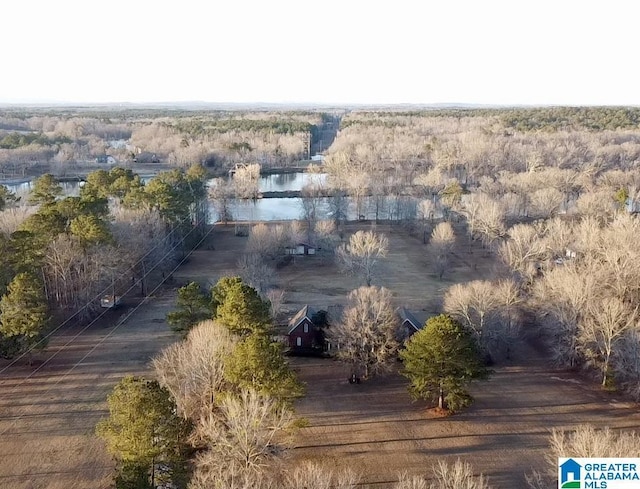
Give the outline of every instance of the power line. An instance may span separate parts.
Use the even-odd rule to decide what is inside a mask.
[[[0,375],[8,369],[14,365],[48,339],[55,333],[72,320],[93,302],[101,298],[113,286],[107,286],[92,299],[88,301],[68,318],[34,344],[30,346],[27,350],[11,361],[10,363],[0,370]],[[179,229],[179,225],[185,223],[191,216],[185,216],[182,221],[177,224],[157,245],[152,248],[134,264],[128,267],[126,273],[134,270],[137,265],[141,263],[152,253],[159,247],[169,240],[170,236]],[[92,324],[108,312],[106,309],[96,317],[89,325]],[[125,294],[132,290],[135,286],[131,285],[124,293]],[[153,270],[164,258],[163,258],[150,270]],[[142,277],[143,281],[149,273],[145,273]]]
[[[82,363],[90,355],[101,345],[118,330],[120,326],[126,322],[147,300],[153,294],[165,283],[169,276],[177,270],[189,257],[195,250],[209,235],[213,230],[214,226],[211,226],[207,232],[181,260],[171,271],[167,277],[162,279],[155,288],[151,292],[143,298],[141,302],[137,305],[120,320],[112,330],[99,341],[77,362],[70,368],[55,382],[41,394],[43,396],[56,386]],[[49,358],[34,371],[13,388],[12,393],[14,392],[43,367],[64,348],[70,344],[94,322],[92,322],[85,328]],[[5,429],[0,434],[0,438],[20,420],[25,416],[20,415]]]

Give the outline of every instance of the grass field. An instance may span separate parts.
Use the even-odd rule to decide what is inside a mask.
[[[391,291],[397,306],[403,305],[426,315],[438,312],[443,291],[452,284],[494,275],[495,262],[482,247],[468,247],[466,236],[461,236],[452,261],[451,269],[441,281],[430,272],[426,255],[426,247],[419,237],[408,235],[406,231],[396,226],[376,225],[375,230],[386,235],[389,240],[389,252],[386,259],[382,260],[375,276],[374,285],[385,286]],[[335,263],[324,261],[319,256],[297,256],[293,263],[278,270],[275,285],[286,290],[286,307],[292,314],[306,304],[318,307],[326,307],[333,304],[345,304],[349,292],[363,284],[357,277],[344,274]],[[194,252],[192,259],[174,275],[181,284],[195,279],[202,284],[214,283],[222,276],[235,273],[235,266],[246,245],[247,238],[235,236],[233,225],[218,226],[208,247],[214,250],[201,249]],[[350,235],[358,230],[370,230],[372,225],[366,223],[345,225],[343,241],[347,241]]]
[[[400,471],[424,475],[438,458],[460,458],[473,463],[476,469],[488,475],[495,489],[524,488],[523,472],[542,467],[547,435],[552,427],[572,427],[586,422],[617,428],[640,428],[640,414],[633,406],[566,373],[554,371],[537,351],[523,344],[510,364],[497,366],[491,379],[475,387],[476,404],[468,411],[448,418],[437,417],[422,403],[412,403],[406,391],[406,382],[397,374],[357,385],[346,383],[347,369],[332,360],[294,358],[292,363],[307,386],[307,395],[297,403],[297,412],[311,423],[297,435],[294,447],[287,455],[292,461],[310,459],[353,468],[363,475],[363,487],[388,487]],[[177,339],[163,320],[175,301],[175,285],[156,294],[121,325],[117,326],[122,310],[78,335],[78,327],[69,327],[55,335],[46,351],[39,354],[35,365],[0,363],[0,482],[4,487],[25,489],[105,488],[110,486],[113,462],[93,434],[95,423],[106,414],[106,396],[124,374],[149,374],[148,360],[162,348]],[[436,312],[444,289],[454,282],[493,276],[494,263],[481,248],[470,249],[463,237],[456,252],[453,271],[441,282],[429,273],[421,240],[380,225],[377,230],[388,233],[391,251],[375,282],[390,288],[398,305],[406,305],[426,315]],[[346,293],[359,285],[356,278],[343,275],[333,264],[323,264],[314,257],[299,257],[295,263],[278,271],[277,283],[288,290],[286,307],[293,312],[306,303],[322,306],[346,302]],[[212,284],[220,277],[234,272],[235,264],[247,241],[233,235],[233,227],[216,227],[208,243],[193,254],[188,263],[174,274],[177,284],[193,280]],[[348,225],[345,236],[354,231],[366,225]]]

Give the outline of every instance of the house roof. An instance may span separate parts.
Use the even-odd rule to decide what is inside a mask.
[[[290,249],[296,248],[300,246],[302,246],[308,248],[315,248],[315,246],[307,243],[301,242],[299,242],[294,245],[291,245],[285,246],[285,248]]]
[[[423,324],[419,321],[416,318],[409,310],[404,307],[401,307],[396,310],[398,314],[401,319],[401,323],[408,321],[411,326],[417,331],[421,329]]]
[[[292,333],[296,328],[305,318],[312,323],[312,316],[316,314],[317,311],[309,305],[306,305],[301,309],[296,314],[289,322],[289,328],[287,334]]]

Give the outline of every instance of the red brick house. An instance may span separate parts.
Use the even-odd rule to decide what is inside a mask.
[[[314,324],[313,318],[319,312],[310,306],[306,305],[289,321],[289,327],[287,333],[289,340],[289,346],[292,351],[306,351],[323,347],[321,331],[319,325]]]

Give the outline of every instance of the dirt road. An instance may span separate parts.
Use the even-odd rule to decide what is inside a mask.
[[[175,341],[175,337],[164,322],[164,316],[173,305],[173,294],[165,293],[144,305],[120,326],[93,326],[74,339],[81,328],[67,328],[55,335],[46,351],[37,355],[35,366],[29,367],[23,361],[0,372],[0,485],[13,489],[33,489],[106,488],[112,484],[113,464],[103,445],[94,435],[95,423],[106,414],[106,397],[116,383],[126,374],[147,374],[149,359],[163,347]],[[10,363],[3,360],[0,371]],[[122,315],[126,311],[120,310],[116,315]]]

